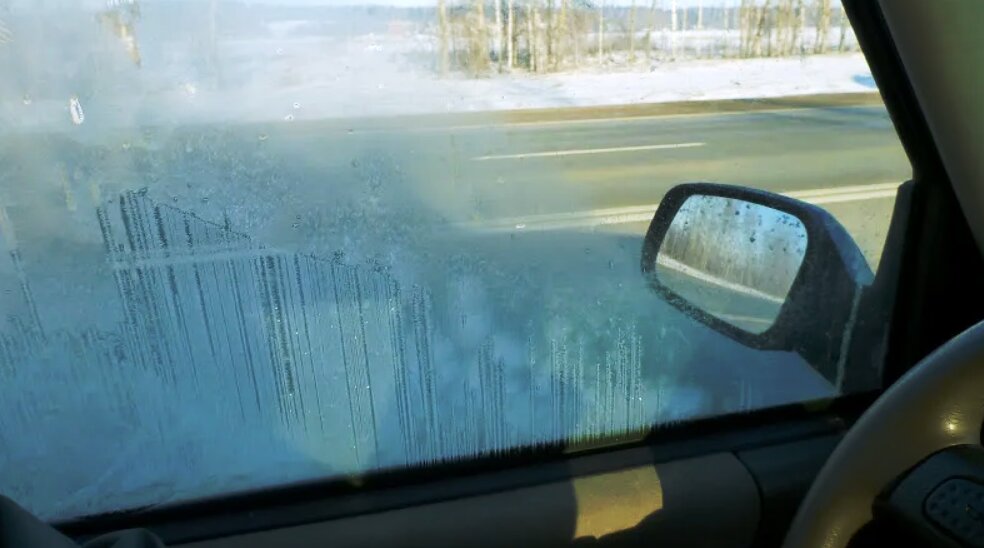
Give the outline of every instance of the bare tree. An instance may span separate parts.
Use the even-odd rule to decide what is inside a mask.
[[[506,35],[506,46],[507,50],[506,54],[507,60],[507,68],[511,71],[515,63],[515,51],[514,18],[514,0],[507,0],[508,5]]]
[[[555,31],[556,38],[557,58],[559,64],[563,64],[570,52],[570,42],[572,37],[570,33],[570,28],[569,0],[561,0],[561,6],[557,25]]]
[[[814,48],[814,53],[821,54],[826,52],[831,15],[831,4],[830,0],[819,0],[817,23],[817,33]]]
[[[753,50],[752,52],[755,57],[760,56],[764,53],[771,54],[771,34],[772,36],[769,14],[771,10],[771,0],[765,0],[764,5],[760,8],[755,8],[757,12],[755,31],[753,38]],[[762,43],[764,37],[767,42],[767,47],[763,52]]]
[[[603,56],[604,50],[604,27],[605,23],[604,18],[604,8],[605,0],[599,0],[598,7],[598,46],[597,51],[599,59]]]
[[[799,54],[804,54],[806,51],[805,39],[806,31],[806,16],[807,10],[803,0],[797,0],[798,8],[798,21],[799,35],[797,41],[797,49]]]
[[[503,33],[502,10],[501,0],[494,0],[494,8],[495,12],[493,36],[493,47],[499,69],[501,73],[504,64],[503,45]]]
[[[739,32],[740,30],[739,44],[740,56],[747,57],[751,56],[752,50],[753,25],[752,23],[754,16],[753,7],[750,0],[742,0],[739,9]]]
[[[469,24],[466,19],[466,32],[468,36],[468,69],[473,75],[482,74],[488,71],[489,65],[489,45],[484,0],[473,0],[473,24]]]
[[[839,18],[840,26],[840,33],[838,45],[838,51],[841,52],[845,51],[846,47],[846,41],[847,31],[849,27],[849,24],[843,3],[841,3],[839,12],[840,16]]]
[[[779,7],[779,13],[782,16],[777,18],[777,24],[778,30],[782,37],[781,41],[778,45],[778,54],[785,56],[792,55],[796,49],[800,38],[801,28],[800,24],[803,0],[782,0]]]
[[[450,29],[447,11],[446,0],[438,0],[439,40],[439,68],[441,76],[447,76],[449,70],[450,38]]]
[[[544,38],[546,57],[546,66],[550,69],[556,69],[557,65],[557,49],[555,27],[556,12],[554,4],[555,0],[546,0],[545,9],[542,24],[543,24]]]
[[[792,5],[792,0],[778,0],[778,4],[775,15],[776,39],[776,49],[775,53],[780,56],[785,55],[790,44],[790,32],[792,28],[790,21]]]
[[[722,53],[723,57],[728,57],[730,55],[731,41],[731,7],[726,3],[723,7],[723,25],[725,37],[724,40],[724,47]]]
[[[652,42],[656,27],[656,20],[657,4],[658,0],[652,0],[650,9],[648,31],[647,29],[645,41],[646,46],[646,59],[650,61],[652,54]]]
[[[697,0],[697,9],[695,30],[703,30],[703,0]],[[704,55],[703,49],[704,41],[701,36],[696,36],[697,44],[697,56],[700,57]]]
[[[629,34],[629,61],[634,63],[635,59],[636,21],[636,0],[632,0],[630,9],[629,22],[629,26],[628,30]]]
[[[771,0],[766,0],[763,10],[765,26],[765,32],[766,48],[765,55],[768,57],[776,56],[779,52],[776,44],[777,32],[777,10],[771,6]]]
[[[676,35],[678,28],[677,5],[677,0],[671,0],[670,15],[671,15],[670,38],[670,42],[671,56],[675,58],[677,48],[676,39]]]
[[[527,47],[528,67],[530,71],[537,72],[537,51],[534,30],[534,7],[531,0],[527,5],[527,12],[526,16],[527,28]]]
[[[570,21],[570,39],[573,52],[574,67],[580,66],[581,58],[582,36],[586,34],[591,25],[584,10],[571,10],[569,21]]]
[[[134,2],[124,4],[110,3],[105,11],[99,12],[98,17],[99,21],[119,39],[128,55],[138,68],[142,65],[142,57],[136,35],[137,23],[141,16],[140,5]]]

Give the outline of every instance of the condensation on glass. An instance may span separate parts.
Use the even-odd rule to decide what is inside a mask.
[[[568,13],[570,41],[541,47],[522,34],[546,27],[545,5],[516,3],[512,41],[482,34],[511,19],[494,17],[493,3],[402,1],[373,6],[311,1],[0,0],[0,491],[45,518],[64,518],[324,478],[343,478],[554,443],[577,447],[674,422],[830,396],[834,389],[794,354],[757,353],[706,329],[658,299],[640,276],[640,246],[647,222],[664,191],[681,181],[714,180],[784,190],[823,188],[837,163],[855,184],[903,180],[904,157],[881,105],[720,116],[589,120],[561,106],[689,99],[757,72],[725,68],[728,62],[761,67],[766,45],[740,42],[737,12],[706,2],[701,34],[671,34],[666,10],[655,13],[647,47],[623,34],[629,8],[616,3],[605,8],[601,38],[596,12]],[[875,91],[851,33],[840,32],[835,12],[825,41],[804,33],[842,57],[790,56],[782,81],[835,64],[850,90]],[[757,93],[788,93],[749,79]],[[722,56],[720,74],[698,57]]]

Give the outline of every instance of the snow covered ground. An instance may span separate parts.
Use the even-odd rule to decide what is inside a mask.
[[[72,127],[70,100],[77,95],[84,110],[86,126],[111,127],[245,121],[291,121],[415,114],[446,113],[770,97],[817,93],[873,92],[875,88],[866,62],[860,52],[803,57],[639,62],[630,66],[586,60],[580,70],[538,75],[520,71],[473,79],[456,73],[442,79],[433,69],[433,39],[422,35],[398,37],[368,34],[342,40],[335,37],[271,37],[227,40],[217,44],[215,72],[201,69],[200,48],[153,42],[144,48],[140,68],[119,59],[114,71],[105,71],[89,89],[75,89],[67,77],[59,86],[41,88],[25,84],[0,86],[0,122],[9,127]]]

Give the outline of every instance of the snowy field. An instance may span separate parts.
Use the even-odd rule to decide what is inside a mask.
[[[473,79],[457,73],[442,78],[433,70],[433,38],[421,35],[396,37],[372,33],[344,39],[333,37],[276,37],[272,30],[269,39],[228,39],[216,45],[219,78],[199,68],[198,51],[181,44],[155,44],[145,48],[140,69],[117,59],[116,70],[100,76],[105,82],[88,92],[64,81],[53,89],[21,89],[12,84],[0,85],[0,122],[9,127],[71,127],[70,97],[79,97],[87,126],[110,127],[237,122],[295,121],[419,114],[473,112],[747,98],[766,98],[817,93],[871,92],[875,90],[868,66],[860,53],[777,58],[619,62],[618,56],[585,60],[581,69],[547,74],[531,74],[520,70]]]

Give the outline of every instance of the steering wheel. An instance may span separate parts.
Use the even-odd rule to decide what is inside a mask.
[[[894,384],[853,425],[822,468],[797,513],[785,540],[785,547],[837,548],[846,547],[853,536],[874,517],[885,517],[904,527],[905,531],[934,546],[984,546],[984,450],[981,446],[981,429],[984,422],[984,321],[966,330],[929,355]]]

